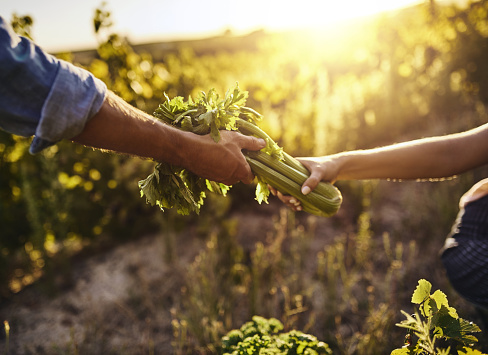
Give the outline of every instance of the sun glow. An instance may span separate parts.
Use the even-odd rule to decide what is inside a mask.
[[[230,30],[238,34],[260,29],[272,31],[279,31],[297,29],[317,29],[329,27],[349,19],[367,16],[390,10],[393,10],[425,2],[421,0],[379,0],[375,1],[351,0],[346,2],[335,0],[308,0],[294,1],[272,0],[248,0],[244,3],[240,1],[216,0],[206,2],[192,1],[181,1],[164,4],[164,9],[158,10],[161,6],[149,0],[144,0],[152,4],[145,6],[140,6],[140,2],[129,4],[125,7],[118,7],[114,14],[115,18],[128,34],[134,37],[141,37],[149,35],[163,35],[176,38],[197,36],[201,37],[206,35],[220,33],[226,30]],[[152,12],[146,12],[144,8],[153,8]],[[175,14],[184,14],[184,18],[180,18]]]
[[[129,0],[106,0],[106,7],[112,14],[114,32],[125,35],[137,42],[158,40],[187,39],[201,38],[220,34],[229,29],[236,34],[242,34],[259,29],[278,31],[297,29],[311,29],[329,28],[343,21],[379,13],[425,2],[425,0],[379,0],[375,1],[353,0],[346,1],[334,0],[303,0],[299,1],[277,0],[210,0],[206,1],[192,0],[167,1],[149,0],[133,1]],[[89,0],[72,3],[61,0],[47,0],[42,2],[33,0],[18,0],[14,2],[0,2],[0,12],[7,20],[14,13],[21,15],[31,15],[34,19],[34,39],[46,49],[62,49],[69,50],[79,47],[96,45],[92,25],[94,10],[102,4],[99,0]],[[56,9],[62,16],[53,17],[52,9]]]
[[[290,2],[282,1],[265,1],[251,0],[243,13],[235,12],[235,16],[231,22],[231,26],[237,29],[245,29],[252,26],[280,30],[294,28],[318,28],[333,25],[349,19],[377,14],[384,11],[394,10],[425,2],[421,0],[382,0],[374,1],[354,0],[346,1],[328,0],[324,1],[310,0],[306,0]],[[258,7],[261,11],[255,11]]]

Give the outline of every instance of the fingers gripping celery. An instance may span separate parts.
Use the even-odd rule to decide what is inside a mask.
[[[301,194],[301,187],[310,174],[308,170],[297,160],[281,150],[276,154],[268,154],[262,151],[257,152],[251,151],[245,153],[248,161],[255,175],[265,183],[274,187],[283,193],[294,196],[301,202],[304,211],[317,215],[327,217],[335,214],[341,206],[342,198],[340,191],[330,183],[322,182],[308,195]],[[276,152],[277,148],[277,144],[263,131],[252,123],[239,119],[237,122],[238,129],[245,134],[251,134],[264,139],[267,141],[268,147],[272,147],[272,152]]]
[[[330,216],[336,213],[342,202],[340,191],[331,184],[320,182],[316,189],[306,196],[300,193],[301,186],[309,175],[308,170],[298,161],[285,152],[262,130],[255,123],[262,116],[252,109],[244,106],[249,92],[239,90],[237,83],[234,89],[228,91],[222,100],[213,88],[207,93],[203,93],[194,101],[190,98],[185,102],[181,96],[170,100],[165,94],[165,100],[153,114],[157,118],[180,129],[198,134],[209,134],[217,143],[220,138],[220,129],[237,130],[244,134],[262,138],[267,142],[267,146],[259,152],[244,152],[253,172],[257,176],[256,199],[259,203],[266,201],[269,194],[268,184],[287,194],[291,195],[300,200],[304,211],[321,216]],[[184,169],[164,163],[158,163],[153,173],[139,183],[141,196],[145,196],[148,203],[164,208],[176,208],[179,214],[199,213],[207,191],[225,195],[230,187],[223,184],[204,179]]]
[[[273,170],[278,174],[266,175],[266,182],[282,192],[285,192],[299,199],[301,202],[313,200],[317,203],[315,209],[323,211],[320,215],[324,214],[328,216],[333,215],[339,208],[342,202],[342,198],[340,193],[336,187],[328,183],[322,182],[312,191],[313,196],[318,195],[319,199],[317,200],[309,195],[304,196],[301,192],[301,187],[308,177],[309,173],[305,174],[288,165],[284,162],[272,157],[266,153],[250,151],[245,154],[254,161],[247,159],[253,169],[256,160],[267,169]],[[299,186],[291,191],[283,191],[278,187],[279,181],[274,181],[283,177],[291,180]],[[311,213],[318,214],[314,212],[306,211]],[[255,174],[261,177],[261,174]]]
[[[307,195],[300,195],[296,192],[301,190],[301,185],[286,176],[281,174],[257,160],[247,157],[247,160],[256,175],[260,176],[263,180],[283,193],[294,196],[300,200],[304,211],[320,216],[329,217],[335,214],[340,206],[341,199],[337,199],[332,202],[324,196],[314,191]]]

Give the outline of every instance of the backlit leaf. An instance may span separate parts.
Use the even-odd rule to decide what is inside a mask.
[[[430,292],[432,287],[431,283],[424,279],[422,279],[418,281],[418,285],[414,292],[412,296],[411,302],[415,304],[420,304],[426,300],[430,295]]]

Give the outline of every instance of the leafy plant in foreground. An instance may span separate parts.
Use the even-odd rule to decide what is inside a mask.
[[[258,152],[243,152],[257,178],[256,199],[259,203],[266,201],[269,194],[268,184],[287,194],[293,195],[300,200],[305,211],[322,216],[331,216],[338,210],[342,202],[342,197],[338,189],[329,183],[321,182],[317,188],[305,197],[299,190],[309,174],[308,170],[295,159],[286,153],[262,130],[255,124],[262,116],[252,109],[245,106],[248,95],[248,91],[241,91],[237,83],[235,88],[227,92],[222,100],[213,88],[207,93],[202,92],[195,102],[191,97],[186,101],[181,97],[170,98],[165,94],[166,99],[155,112],[154,116],[180,129],[202,135],[210,134],[214,141],[218,142],[220,138],[220,130],[237,130],[244,134],[257,136],[267,141],[267,146]],[[164,163],[159,163],[152,174],[140,182],[141,196],[145,196],[148,203],[164,208],[176,208],[178,213],[186,215],[192,212],[199,212],[208,191],[225,195],[230,187],[226,185],[204,179],[183,168]]]
[[[431,294],[432,284],[421,278],[412,296],[412,303],[420,305],[418,311],[411,315],[406,312],[402,311],[407,319],[396,325],[408,329],[404,347],[393,351],[390,355],[404,355],[417,354],[421,355],[434,354],[450,354],[450,346],[446,349],[441,349],[436,345],[436,341],[442,339],[451,341],[457,345],[458,353],[464,355],[470,354],[477,355],[481,355],[481,352],[470,348],[478,339],[469,333],[481,332],[480,328],[475,324],[459,317],[455,309],[449,306],[447,298],[444,293],[438,290]]]
[[[235,329],[230,331],[227,335],[222,338],[222,353],[225,355],[237,355],[244,354],[248,355],[269,354],[282,355],[293,354],[305,354],[309,355],[332,354],[332,351],[326,343],[319,341],[314,336],[295,330],[285,333],[280,333],[283,329],[282,323],[278,320],[274,318],[268,319],[258,316],[254,316],[251,321],[244,324],[239,330]]]

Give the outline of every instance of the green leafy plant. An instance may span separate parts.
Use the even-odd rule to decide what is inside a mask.
[[[455,308],[449,306],[447,297],[442,291],[438,290],[431,294],[432,284],[421,278],[412,296],[412,303],[419,305],[419,309],[411,315],[404,311],[402,311],[406,318],[396,326],[409,329],[405,339],[405,346],[400,349],[394,350],[390,355],[403,355],[418,354],[422,355],[433,354],[450,354],[450,346],[446,349],[442,349],[437,346],[436,342],[441,339],[449,341],[457,345],[458,354],[481,354],[479,351],[471,349],[474,343],[478,341],[471,333],[481,332],[480,328],[472,322],[463,319],[459,317]]]
[[[222,100],[213,88],[207,93],[202,92],[195,101],[191,97],[186,101],[180,96],[171,99],[165,94],[165,100],[153,114],[157,118],[180,129],[202,135],[210,134],[214,141],[218,142],[220,138],[220,130],[239,130],[242,134],[252,135],[263,138],[268,145],[259,152],[245,152],[248,161],[257,178],[256,199],[259,203],[266,202],[269,195],[268,184],[299,199],[302,203],[304,210],[317,215],[330,216],[336,213],[342,202],[342,197],[338,189],[329,183],[321,182],[316,190],[304,197],[299,190],[309,174],[308,170],[295,159],[283,151],[256,123],[262,117],[259,113],[245,106],[248,92],[240,90],[238,83],[233,90],[228,90]],[[182,168],[165,163],[159,163],[152,174],[140,182],[141,196],[145,196],[148,203],[164,208],[176,208],[178,213],[186,215],[192,212],[199,212],[208,191],[226,195],[229,186],[202,178]]]
[[[244,324],[239,330],[235,329],[230,331],[227,335],[222,338],[222,353],[225,355],[237,355],[244,354],[248,355],[269,354],[282,355],[293,354],[305,354],[309,355],[332,354],[332,351],[326,343],[320,341],[314,336],[295,330],[285,333],[280,333],[283,329],[282,323],[278,320],[274,318],[266,319],[260,316],[254,316],[251,321]]]

